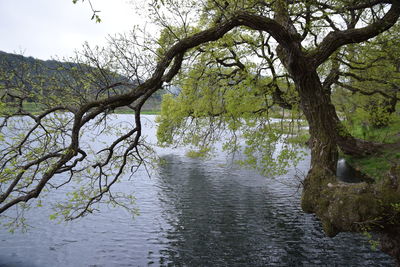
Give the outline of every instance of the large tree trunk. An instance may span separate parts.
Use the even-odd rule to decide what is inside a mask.
[[[311,137],[311,167],[307,176],[304,182],[304,187],[302,201],[302,208],[307,212],[316,212],[318,206],[320,202],[322,187],[330,183],[334,182],[335,178],[336,168],[338,156],[338,151],[336,137],[337,126],[339,121],[334,108],[330,101],[329,95],[323,89],[316,71],[311,72],[306,72],[295,76],[295,83],[300,96],[301,103],[301,107],[306,117],[309,124],[309,129]]]
[[[336,178],[336,167],[338,155],[338,147],[348,147],[348,151],[361,154],[363,148],[368,152],[368,145],[347,135],[342,129],[334,107],[331,102],[329,95],[325,93],[316,71],[305,71],[301,73],[297,72],[293,75],[301,101],[301,107],[309,123],[311,139],[311,167],[305,179],[302,197],[302,207],[305,212],[315,213],[322,223],[323,228],[328,236],[335,236],[338,232],[353,231],[361,232],[366,231],[376,231],[382,234],[381,242],[383,250],[397,259],[399,264],[400,234],[392,235],[399,232],[400,216],[400,211],[393,208],[393,204],[400,203],[400,187],[398,180],[400,173],[400,168],[394,169],[387,178],[376,184],[361,183],[357,184],[349,184],[338,182]]]

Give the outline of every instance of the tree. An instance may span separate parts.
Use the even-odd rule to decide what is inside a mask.
[[[312,0],[296,1],[277,0],[273,1],[223,1],[213,0],[196,3],[188,1],[153,1],[149,3],[151,15],[164,30],[154,44],[134,34],[130,39],[124,37],[114,39],[108,53],[101,58],[89,50],[85,52],[87,63],[98,67],[100,78],[104,69],[123,72],[140,78],[140,83],[108,81],[97,86],[95,78],[88,86],[96,86],[99,93],[96,98],[70,104],[63,101],[38,115],[26,112],[22,105],[15,111],[5,111],[2,130],[16,115],[27,115],[32,119],[23,132],[3,149],[1,178],[0,213],[40,196],[46,186],[50,186],[60,173],[69,173],[72,178],[84,171],[95,171],[95,175],[91,174],[86,187],[72,196],[68,205],[60,206],[61,212],[68,219],[82,216],[93,210],[94,205],[108,196],[110,201],[114,201],[111,188],[128,166],[128,160],[134,159],[133,165],[138,166],[144,162],[141,152],[141,134],[140,111],[143,104],[153,93],[178,78],[186,87],[182,88],[187,100],[194,100],[199,96],[213,106],[199,114],[187,109],[184,113],[213,123],[210,119],[223,116],[237,110],[236,117],[247,116],[250,123],[252,114],[265,114],[272,103],[294,110],[300,110],[308,121],[311,147],[311,168],[303,182],[302,209],[307,212],[314,213],[321,219],[324,230],[331,237],[342,231],[361,231],[368,229],[380,231],[393,250],[386,250],[399,260],[400,236],[397,220],[399,213],[395,207],[400,200],[397,178],[374,184],[343,185],[336,182],[335,175],[339,147],[343,153],[358,155],[370,154],[379,148],[378,144],[355,138],[348,133],[337,116],[335,108],[331,101],[330,89],[337,76],[334,58],[341,47],[366,41],[390,29],[397,21],[400,15],[399,1],[377,0],[355,1],[348,0],[316,1]],[[95,160],[90,159],[80,141],[80,134],[91,120],[98,119],[99,123],[103,122],[108,112],[122,106],[131,106],[135,111],[135,126],[128,130],[112,143],[98,152],[102,157]],[[56,128],[48,125],[45,120],[57,115],[59,110],[68,111],[71,116],[64,116],[65,121]],[[129,87],[129,92],[109,96],[103,92],[122,86]],[[269,138],[254,138],[250,145],[264,147],[260,140],[267,142]],[[47,148],[59,138],[65,140],[51,151]],[[232,92],[236,92],[248,104],[243,107]],[[24,100],[20,95],[11,95],[6,87],[4,95]],[[225,93],[231,106],[226,106],[221,100]],[[393,169],[393,177],[398,177],[400,169]],[[255,110],[248,108],[253,101],[257,101]],[[177,77],[178,72],[182,75],[188,75],[189,79]],[[40,139],[40,149],[32,145]],[[324,73],[323,69],[327,70],[331,60],[331,71]],[[52,186],[57,187],[69,182],[69,178],[61,184]],[[27,143],[31,143],[30,149],[24,149]],[[188,22],[196,20],[197,24]],[[179,129],[174,126],[170,130]],[[272,151],[266,146],[266,151]]]
[[[360,117],[364,112],[364,123],[372,127],[378,128],[387,126],[392,116],[396,109],[396,105],[399,99],[398,95],[399,89],[399,62],[398,58],[399,52],[399,41],[394,36],[398,35],[399,25],[397,24],[388,31],[373,40],[369,41],[362,45],[354,46],[349,46],[344,52],[339,64],[343,66],[343,70],[338,72],[341,79],[336,80],[335,84],[340,85],[342,89],[334,93],[339,94],[343,90],[346,90],[348,94],[356,95],[358,105],[354,105],[348,109],[354,112],[356,107],[359,109]]]

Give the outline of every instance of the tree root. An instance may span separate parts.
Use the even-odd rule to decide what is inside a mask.
[[[336,178],[330,171],[314,167],[308,174],[304,182],[304,188],[302,198],[302,207],[305,212],[314,213],[321,221],[324,232],[330,237],[334,237],[341,232],[363,232],[370,231],[380,233],[381,250],[394,257],[400,266],[400,186],[398,182],[400,177],[400,167],[395,167],[379,182],[372,184],[365,183],[351,184],[336,181]]]

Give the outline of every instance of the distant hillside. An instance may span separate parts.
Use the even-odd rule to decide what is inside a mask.
[[[3,52],[4,51],[0,51],[0,63],[1,63],[0,67],[3,68],[9,68],[8,64],[4,64],[7,62],[12,63],[10,64],[17,65],[23,63],[28,64],[31,66],[33,66],[37,64],[45,66],[50,69],[54,69],[58,67],[61,64],[67,64],[62,62],[54,60],[49,60],[45,61],[31,57],[26,57],[22,55]]]
[[[112,83],[119,82],[128,82],[135,83],[123,76],[111,71],[97,69],[84,64],[80,64],[69,62],[64,62],[53,60],[42,60],[15,54],[0,51],[0,94],[3,95],[4,88],[18,92],[22,92],[27,95],[26,99],[30,102],[36,102],[38,97],[57,96],[64,96],[66,92],[82,99],[88,100],[103,96],[123,93],[127,88],[120,87],[118,90],[108,91],[101,91],[98,89],[105,88]],[[146,110],[159,110],[163,92],[158,92],[153,95],[144,108]]]

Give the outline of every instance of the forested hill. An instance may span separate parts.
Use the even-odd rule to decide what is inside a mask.
[[[21,64],[27,64],[31,66],[32,67],[37,65],[41,65],[46,67],[49,69],[54,69],[60,66],[67,64],[67,63],[54,60],[49,60],[43,61],[45,60],[36,59],[32,57],[26,57],[22,55],[4,52],[0,50],[0,66],[1,70],[10,70],[11,64],[14,66]]]
[[[9,94],[14,94],[25,97],[26,101],[31,102],[37,102],[39,97],[60,96],[72,96],[75,100],[79,97],[79,102],[83,102],[98,97],[122,93],[129,89],[123,86],[117,88],[111,91],[106,89],[110,84],[118,82],[134,84],[140,82],[109,70],[92,67],[87,64],[80,64],[72,62],[65,62],[54,60],[42,60],[31,57],[0,51],[0,84],[1,96],[4,96],[6,89]],[[162,92],[159,92],[151,97],[145,109],[158,110],[160,105]]]

